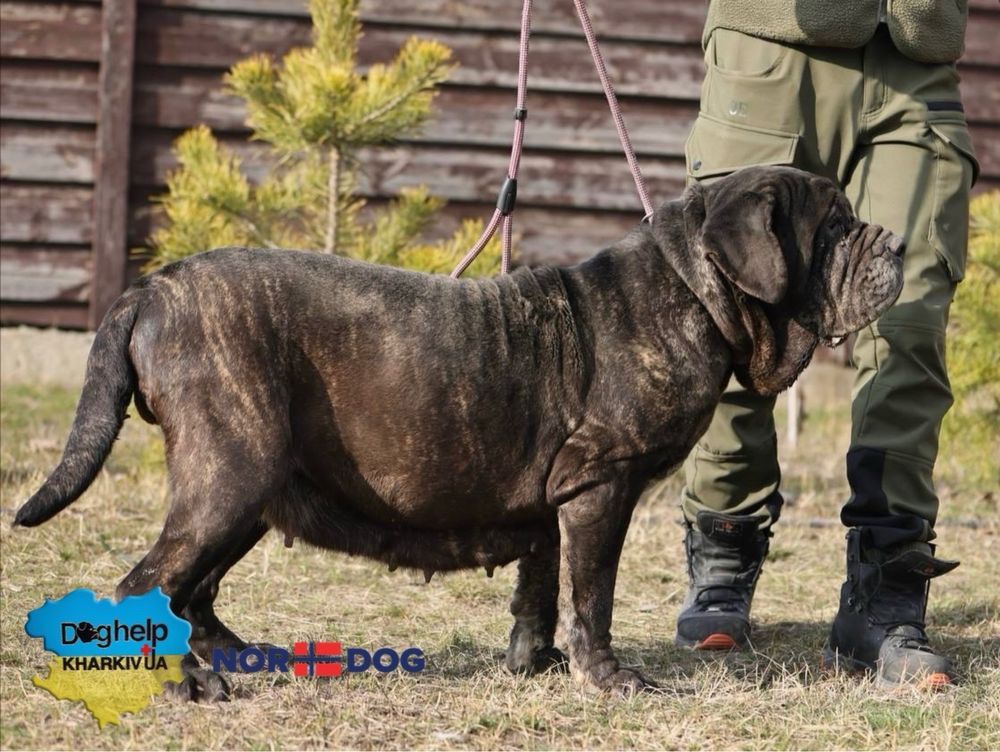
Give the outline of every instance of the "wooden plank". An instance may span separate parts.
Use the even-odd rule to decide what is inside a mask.
[[[74,186],[45,186],[2,183],[0,187],[0,240],[8,242],[90,244],[93,237],[91,216],[93,203],[93,189]]]
[[[280,55],[292,46],[308,44],[311,32],[305,20],[271,18],[263,25],[258,18],[150,8],[140,16],[137,53],[140,63],[225,68],[237,60],[255,53]],[[658,96],[697,98],[702,72],[702,53],[696,45],[638,45],[621,43],[605,44],[603,52],[620,93],[644,95],[654,91]],[[518,43],[517,36],[442,30],[432,36],[451,47],[460,66],[451,79],[455,82],[473,85],[516,86]],[[601,91],[583,38],[540,38],[533,41],[530,68],[532,90]],[[412,34],[412,29],[368,27],[358,49],[363,63],[390,59]]]
[[[700,44],[708,4],[704,2],[650,2],[646,0],[590,0],[587,7],[601,42],[612,40]],[[517,34],[520,26],[520,2],[498,3],[493,0],[422,0],[418,4],[408,0],[362,0],[360,7],[362,20],[369,28],[374,25],[412,26],[428,34],[441,29],[458,29]],[[306,3],[298,0],[141,0],[144,6],[270,15],[276,17],[307,18]],[[966,59],[981,64],[1000,65],[1000,55],[995,44],[1000,18],[995,0],[972,0],[966,39]],[[572,3],[567,0],[542,0],[533,4],[533,35],[581,35],[580,25]]]
[[[0,5],[0,53],[3,57],[96,62],[100,60],[101,6],[93,4],[47,3],[4,0]]]
[[[70,183],[93,183],[95,174],[95,128],[86,126],[36,125],[6,123],[0,133],[0,177],[6,180]]]
[[[82,248],[71,249],[36,246],[13,246],[5,245],[0,248],[0,299],[5,301],[38,302],[85,302],[89,299],[92,263],[90,249]]]
[[[982,170],[981,177],[1000,179],[1000,124],[993,125],[970,125],[970,133],[975,151]]]
[[[361,15],[368,31],[380,27],[411,27],[407,30],[434,36],[451,30],[501,32],[516,36],[520,23],[520,3],[499,4],[490,0],[465,0],[459,4],[451,0],[423,0],[419,3],[402,0],[365,0],[361,5]],[[700,45],[707,3],[679,2],[651,3],[646,0],[602,0],[587,4],[594,24],[603,45],[611,42]],[[251,14],[267,14],[279,19],[291,18],[304,21],[307,17],[304,3],[278,0],[142,0],[145,6],[178,9],[194,9]],[[993,42],[1000,29],[1000,17],[992,7],[973,7],[967,28],[964,60],[980,65],[1000,65],[1000,51]],[[535,40],[549,35],[580,36],[582,32],[572,3],[567,0],[534,3],[533,33]]]
[[[962,58],[962,62],[978,66],[989,66],[995,68],[1000,65],[1000,48],[997,44],[997,39],[1000,34],[1000,13],[995,11],[1000,10],[1000,4],[994,4],[992,12],[977,8],[970,9],[965,36],[965,48]]]
[[[588,0],[587,8],[595,30],[601,41],[617,40],[686,43],[700,44],[708,3],[694,2],[650,2],[646,0]],[[460,3],[443,0],[425,0],[418,5],[406,0],[363,0],[361,7],[362,19],[370,23],[404,24],[435,27],[445,19],[459,28],[489,31],[502,30],[515,33],[520,30],[521,3],[497,3],[490,0],[464,0]],[[533,34],[583,35],[573,3],[566,0],[544,0],[533,4]]]
[[[992,68],[980,68],[959,64],[958,71],[961,79],[960,88],[967,118],[973,123],[989,123],[995,125],[1000,124],[1000,87],[998,83],[1000,79],[1000,69]]]
[[[603,95],[547,93],[528,97],[529,119],[526,127],[525,148],[558,151],[593,152],[621,154],[621,145]],[[432,144],[454,144],[510,148],[513,128],[510,113],[512,109],[512,92],[505,90],[462,88],[446,88],[436,100],[436,116],[415,141]],[[685,141],[699,109],[694,101],[621,97],[620,102],[633,145],[640,156],[683,157]]]
[[[200,14],[152,8],[141,16],[139,59],[143,63],[207,67],[221,69],[246,56],[262,52],[278,57],[291,47],[309,43],[309,30],[305,22],[274,17],[264,24],[251,17]],[[614,42],[602,46],[615,87],[620,95],[698,100],[704,71],[701,49],[696,45],[650,45]],[[518,44],[516,36],[463,31],[435,30],[432,36],[451,47],[459,67],[450,80],[458,85],[516,87]],[[573,38],[533,38],[529,68],[529,85],[532,92],[573,92],[602,93],[583,39]],[[376,27],[367,30],[360,43],[359,58],[365,64],[390,59],[414,30]],[[962,75],[974,80],[974,90],[990,97],[989,119],[1000,119],[995,69],[972,68]],[[1000,22],[989,25],[994,37],[1000,34]],[[970,117],[984,117],[974,107]]]
[[[395,195],[403,187],[423,183],[436,195],[452,200],[483,201],[495,196],[507,168],[508,154],[498,150],[471,150],[432,146],[422,147],[398,146],[363,152],[360,158],[364,167],[358,180],[362,195],[377,196]],[[596,209],[617,210],[639,209],[632,179],[623,158],[617,155],[575,155],[529,152],[522,158],[519,203],[549,206],[588,206]],[[171,134],[144,130],[137,132],[132,161],[133,184],[153,189],[164,184],[166,174],[175,164],[169,148]],[[676,159],[650,158],[642,163],[652,197],[672,196],[684,182],[683,165]],[[259,145],[238,139],[223,141],[242,157],[247,175],[255,181],[266,173],[266,160]]]
[[[136,79],[134,122],[142,125],[184,128],[201,121],[217,131],[245,133],[245,111],[241,100],[222,94],[218,77],[205,72],[176,69],[143,68]],[[621,147],[603,96],[595,94],[547,94],[543,96],[529,96],[530,117],[526,137],[526,147],[559,150],[617,152]],[[435,101],[435,116],[415,140],[427,143],[509,147],[514,129],[510,118],[515,94],[509,90],[451,86],[442,89]],[[684,140],[697,112],[696,103],[665,100],[622,98],[622,105],[636,149],[640,153],[677,156],[682,153]]]
[[[132,91],[136,18],[136,0],[104,0],[101,40],[102,57],[98,85],[98,117],[94,196],[93,291],[89,301],[89,326],[96,329],[107,310],[125,288],[127,202],[128,197]]]
[[[478,201],[495,194],[507,166],[508,156],[506,149],[478,149],[445,145],[413,143],[361,152],[361,161],[364,167],[359,177],[361,194],[372,196],[394,195],[402,186],[424,183],[436,194],[450,200]],[[627,210],[634,205],[634,187],[624,160],[618,153],[581,153],[565,154],[535,149],[526,152],[522,160],[519,202],[550,206],[587,206],[607,210]],[[173,134],[156,130],[138,129],[132,164],[133,184],[154,189],[165,184],[166,173],[176,166],[170,147]],[[646,157],[641,165],[654,197],[671,195],[684,181],[683,162],[679,155]],[[253,180],[260,180],[267,172],[266,155],[261,145],[240,138],[221,137],[220,141],[243,159],[247,175]],[[1000,155],[995,146],[979,153],[985,166],[984,177],[1000,177]]]
[[[194,69],[139,65],[136,70],[133,111],[135,125],[156,126],[171,128],[186,128],[196,123],[204,123],[215,131],[247,132],[245,124],[245,109],[241,99],[225,93],[222,74],[213,69]]]
[[[517,33],[520,27],[521,3],[498,3],[493,0],[422,0],[418,4],[407,0],[361,0],[360,16],[366,25],[383,24],[415,26],[424,29],[454,28],[483,31]],[[708,4],[689,2],[652,3],[647,0],[591,0],[587,4],[595,29],[602,39],[616,39],[699,43]],[[141,0],[141,5],[220,12],[254,13],[301,18],[308,16],[306,3],[298,0]],[[534,35],[582,33],[572,2],[568,0],[537,0],[533,4],[532,30]]]
[[[583,208],[539,207],[519,205],[514,215],[514,250],[516,263],[528,265],[549,264],[571,264],[586,258],[619,239],[638,222],[638,212],[596,212]],[[492,214],[493,204],[486,203],[451,202],[442,209],[435,224],[428,233],[428,239],[437,240],[449,237],[463,219],[486,219]],[[140,195],[133,194],[130,247],[135,248],[143,247],[153,229],[163,221],[158,208]],[[1000,188],[1000,179],[977,185],[976,192]],[[372,199],[368,208],[385,205],[382,199]]]
[[[0,68],[0,109],[4,120],[13,119],[68,123],[95,123],[97,111],[97,68],[91,64],[75,64],[62,62],[8,60]]]
[[[15,324],[22,324],[43,327],[54,327],[83,330],[87,328],[88,307],[84,304],[75,304],[43,303],[5,301],[0,304],[0,324],[6,325]]]

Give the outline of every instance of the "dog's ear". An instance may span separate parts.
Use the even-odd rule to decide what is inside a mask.
[[[692,182],[684,191],[682,195],[683,215],[686,237],[691,241],[700,235],[706,216],[705,200],[703,187],[698,182]]]
[[[779,303],[788,291],[788,267],[782,248],[774,228],[776,205],[775,195],[770,191],[741,192],[735,196],[719,196],[709,204],[702,228],[702,241],[706,255],[731,282],[750,296],[771,304]]]

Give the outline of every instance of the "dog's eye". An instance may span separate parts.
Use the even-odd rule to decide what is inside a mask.
[[[834,216],[829,219],[827,223],[827,230],[830,237],[838,240],[842,238],[847,234],[849,225],[843,216]]]

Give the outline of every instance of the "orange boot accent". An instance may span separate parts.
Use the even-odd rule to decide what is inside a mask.
[[[694,649],[703,650],[730,650],[737,646],[735,641],[731,636],[721,633],[713,633],[697,643]]]

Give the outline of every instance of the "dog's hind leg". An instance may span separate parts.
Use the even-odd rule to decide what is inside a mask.
[[[206,663],[211,663],[212,653],[214,648],[243,650],[248,644],[223,624],[214,611],[214,602],[218,594],[220,581],[230,569],[250,551],[269,529],[269,524],[259,519],[242,540],[227,553],[226,558],[217,565],[196,587],[182,615],[191,624],[192,630],[190,641],[191,650]]]
[[[205,415],[189,414],[180,429],[167,432],[167,454],[171,493],[171,503],[162,532],[151,550],[117,587],[117,597],[144,593],[158,586],[171,599],[171,609],[181,617],[199,594],[199,587],[218,567],[223,571],[236,562],[261,535],[261,515],[267,501],[277,493],[286,481],[287,444],[278,420],[256,422],[252,425],[227,426],[206,410]],[[172,692],[186,699],[222,699],[229,693],[225,681],[218,675],[200,668],[193,653],[187,656],[182,667],[186,677]]]
[[[558,613],[559,571],[559,554],[558,531],[554,531],[557,539],[550,544],[536,546],[533,552],[519,559],[517,581],[509,609],[515,619],[505,657],[505,663],[508,669],[515,673],[535,674],[553,668],[568,669],[567,657],[553,645]]]

